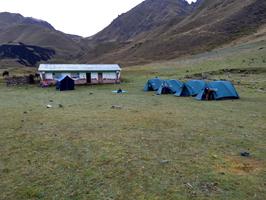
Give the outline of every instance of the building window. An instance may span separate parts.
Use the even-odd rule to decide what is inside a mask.
[[[77,79],[80,78],[80,74],[78,73],[72,73],[71,76],[71,78]]]
[[[62,75],[60,74],[62,73],[53,73],[53,78],[56,79],[60,79]]]

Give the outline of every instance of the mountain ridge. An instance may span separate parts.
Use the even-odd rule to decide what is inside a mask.
[[[15,13],[3,12],[1,13],[0,14],[0,27],[2,30],[14,25],[34,25],[50,29],[51,30],[55,30],[55,28],[49,23],[43,20],[38,19],[31,17],[25,17],[18,13]]]
[[[148,31],[156,27],[161,25],[174,18],[187,16],[192,10],[193,6],[189,5],[187,1],[183,0],[163,0],[165,1],[157,0],[146,0],[141,3],[126,13],[122,14],[117,18],[108,26],[97,34],[93,36],[93,39],[100,41],[108,40],[125,41],[134,37],[141,33]]]
[[[254,34],[260,27],[266,24],[266,1],[262,0],[199,0],[195,3],[189,4],[184,0],[146,0],[129,11],[114,19],[112,23],[100,32],[89,38],[83,38],[79,36],[64,33],[54,29],[48,22],[37,20],[33,18],[24,17],[20,14],[0,13],[0,45],[14,44],[21,43],[47,49],[52,49],[55,53],[46,62],[63,63],[117,63],[129,66],[144,63],[152,62],[158,60],[166,60],[176,58],[185,55],[194,54],[210,50],[226,44],[230,44],[234,40]]]
[[[93,53],[94,49],[90,49],[84,60],[89,60],[95,62],[118,62],[125,63],[128,65],[132,65],[149,62],[156,60],[170,59],[187,54],[193,54],[210,50],[224,44],[229,43],[237,38],[252,34],[262,25],[266,23],[266,1],[260,0],[249,0],[245,1],[237,0],[218,0],[214,1],[206,0],[202,0],[192,5],[194,8],[190,15],[186,16],[181,19],[174,18],[162,25],[145,34],[144,37],[134,37],[129,44],[124,45],[120,48],[115,48],[106,52],[101,55],[99,53],[96,57]],[[104,46],[104,44],[99,45]]]
[[[38,60],[35,55],[39,55],[40,59],[39,61],[52,62],[65,62],[70,58],[74,60],[81,54],[82,50],[82,46],[80,43],[83,38],[79,36],[67,34],[57,30],[49,23],[45,21],[36,19],[31,17],[25,17],[20,14],[4,12],[0,14],[0,55],[7,55],[6,52],[8,48],[10,52],[11,51],[8,59],[12,59],[11,54],[14,60],[16,60],[26,53],[27,51],[29,56],[26,56],[24,62],[18,62],[19,65],[23,63],[28,66],[32,63],[34,67],[39,63],[35,62],[32,62],[32,60]],[[17,44],[22,44],[34,47],[35,52],[28,51],[27,48],[22,47]],[[50,49],[54,52],[48,58],[50,59],[41,59],[47,57],[45,52],[50,50]],[[40,55],[43,51],[45,55]]]

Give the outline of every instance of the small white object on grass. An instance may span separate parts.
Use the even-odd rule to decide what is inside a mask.
[[[48,108],[52,108],[52,105],[47,104],[49,105],[45,106]]]
[[[129,92],[124,90],[123,90],[120,92],[117,91],[119,90],[114,90],[116,91],[112,91],[112,93],[117,94],[124,94]]]
[[[122,106],[118,105],[113,105],[112,104],[111,109],[122,109]]]
[[[166,164],[170,163],[170,160],[160,160],[161,165],[162,164]]]

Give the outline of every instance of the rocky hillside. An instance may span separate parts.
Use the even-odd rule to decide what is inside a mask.
[[[51,59],[52,59],[55,54],[55,51],[51,49],[43,48],[37,46],[27,45],[20,43],[18,44],[12,44],[0,45],[0,58],[1,60],[5,60],[9,59],[14,60],[20,64],[22,65],[31,67],[32,66],[36,66],[37,62],[43,61],[45,62]]]
[[[137,36],[142,33],[146,33],[151,30],[166,23],[169,23],[172,19],[178,20],[182,20],[186,16],[190,14],[193,8],[184,0],[146,0],[128,12],[121,15],[116,19],[107,27],[102,31],[97,34],[93,37],[93,40],[100,41],[125,41],[133,38]]]

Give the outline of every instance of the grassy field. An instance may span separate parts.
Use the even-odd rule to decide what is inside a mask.
[[[79,87],[73,92],[57,92],[54,88],[42,89],[36,86],[8,87],[0,83],[0,199],[7,200],[22,199],[63,199],[92,200],[96,199],[111,200],[154,200],[211,199],[264,200],[266,195],[266,143],[266,44],[261,42],[231,49],[223,49],[178,60],[131,68],[125,68],[123,72],[123,85],[114,85]],[[197,101],[192,98],[178,98],[171,95],[155,96],[153,92],[145,94],[142,89],[147,79],[155,77],[183,79],[188,75],[217,71],[208,78],[233,80],[242,100],[203,102]],[[220,69],[245,69],[245,72],[220,74]],[[128,91],[127,95],[115,95],[110,92],[120,87]],[[250,151],[251,157],[240,157],[240,151]],[[121,106],[121,109],[112,109],[112,105]],[[51,104],[53,108],[47,109],[46,104]],[[12,73],[22,73],[13,69]]]

